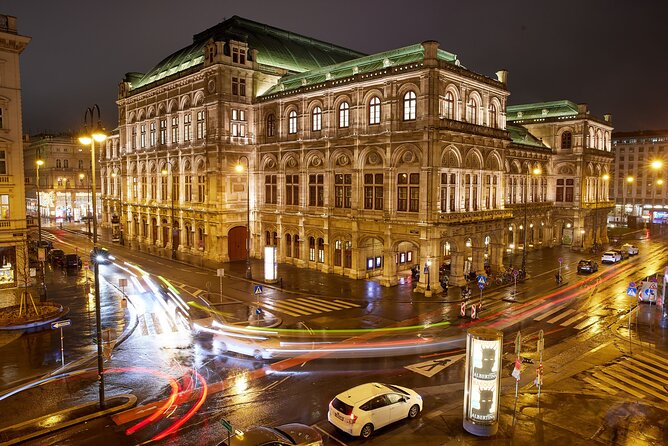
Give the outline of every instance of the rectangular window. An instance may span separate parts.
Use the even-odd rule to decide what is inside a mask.
[[[408,212],[419,212],[419,173],[413,173],[409,174],[405,173],[398,174],[397,207],[397,211]]]
[[[150,147],[154,147],[156,144],[156,126],[155,122],[151,122],[150,125]]]
[[[145,124],[141,124],[140,129],[140,148],[142,148],[142,149],[146,147],[146,128]]]
[[[161,200],[165,201],[168,199],[167,188],[168,180],[166,175],[161,176]]]
[[[191,139],[191,134],[192,116],[189,112],[184,115],[184,141],[188,143]]]
[[[178,142],[178,117],[172,117],[171,122],[172,129],[171,130],[171,143],[173,144],[177,144]]]
[[[246,126],[245,121],[245,111],[241,110],[231,109],[231,137],[245,137],[245,132]]]
[[[573,202],[574,200],[574,179],[566,179],[565,197],[564,201],[569,202]]]
[[[265,175],[265,204],[277,204],[277,175]]]
[[[310,239],[309,237],[309,261],[315,261],[315,238],[311,237]]]
[[[364,174],[364,209],[377,210],[383,210],[383,189],[384,174]]]
[[[295,174],[286,174],[286,205],[295,206],[299,206],[299,175]]]
[[[239,96],[245,97],[246,95],[246,80],[244,79],[240,79],[239,82]]]
[[[0,108],[0,129],[4,128],[4,121],[3,114],[3,110],[4,109]]]
[[[335,207],[340,208],[351,208],[352,184],[352,174],[335,174]]]
[[[236,77],[232,77],[232,95],[239,95],[239,79]]]
[[[185,202],[191,202],[192,200],[192,176],[190,175],[185,175],[184,178],[184,193],[185,191],[184,198]]]
[[[206,201],[206,176],[204,175],[198,175],[198,202],[203,203]]]
[[[324,174],[309,174],[309,206],[324,206]]]
[[[134,150],[136,149],[137,141],[137,130],[136,126],[133,126],[132,129],[131,137],[131,141],[130,144],[132,149]]]
[[[164,119],[160,119],[159,123],[160,127],[160,136],[159,134],[160,140],[160,144],[165,146],[166,142],[167,122],[166,118]]]
[[[205,111],[201,110],[197,112],[197,139],[201,140],[205,138],[206,133],[205,116]]]
[[[341,266],[342,264],[342,243],[340,240],[336,240],[334,245],[334,266]]]
[[[0,150],[0,173],[1,175],[5,175],[7,174],[6,163],[6,151],[4,150]]]
[[[154,200],[157,198],[157,179],[155,175],[151,175],[150,178],[151,199]]]
[[[3,194],[1,195],[0,196],[0,220],[8,220],[10,219],[9,196],[8,194]]]

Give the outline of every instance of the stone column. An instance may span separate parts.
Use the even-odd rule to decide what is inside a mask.
[[[464,279],[464,253],[460,252],[455,252],[451,251],[451,274],[449,278],[449,285],[459,287],[465,285],[466,283]]]
[[[503,257],[504,245],[501,243],[490,243],[490,264],[491,270],[497,272],[506,270],[503,264]]]
[[[385,249],[383,252],[383,273],[380,279],[380,284],[383,286],[388,287],[396,285],[398,283],[397,272],[397,265],[395,261],[396,252],[395,252],[390,249]]]
[[[482,247],[472,247],[472,263],[471,270],[476,272],[478,275],[484,273],[484,255],[485,249]]]

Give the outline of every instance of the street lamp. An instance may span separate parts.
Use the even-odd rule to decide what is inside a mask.
[[[247,197],[247,227],[246,250],[246,279],[252,279],[252,271],[250,261],[250,249],[251,245],[250,242],[251,238],[250,215],[250,169],[249,160],[247,156],[241,155],[234,169],[239,173],[244,172],[244,166],[240,163],[241,159],[246,159],[246,175],[247,183],[246,187]]]
[[[44,249],[42,246],[41,217],[40,185],[40,167],[44,165],[44,160],[38,159],[36,162],[36,194],[37,200],[38,234],[38,254],[40,249]],[[41,278],[40,293],[40,298],[45,300],[47,296],[46,291],[44,280],[45,276],[44,265],[44,260],[40,260],[40,274]]]
[[[598,247],[597,246],[598,219],[599,196],[599,192],[600,186],[598,180],[596,182],[595,199],[594,222],[594,248]],[[604,183],[609,180],[610,176],[607,174],[603,174],[601,178],[603,179]]]
[[[97,254],[97,232],[96,199],[95,142],[102,143],[107,137],[101,124],[100,110],[98,105],[94,103],[94,106],[86,109],[84,116],[83,130],[79,138],[80,144],[91,147],[91,180],[93,216],[93,252]],[[101,316],[99,281],[99,265],[95,256],[92,260],[94,268],[94,283],[96,322],[97,354],[98,377],[99,383],[99,401],[100,409],[105,409],[104,394],[104,375],[102,349]],[[94,116],[96,110],[97,112],[97,125],[94,124]],[[90,129],[88,121],[90,116]]]
[[[165,179],[166,179],[171,170],[172,177],[171,180],[171,224],[170,226],[172,251],[171,258],[176,261],[176,245],[175,240],[177,233],[174,223],[175,222],[174,217],[175,192],[174,183],[174,166],[172,161],[167,161],[170,166],[170,171],[163,169],[161,173]]]
[[[622,216],[622,221],[624,224],[625,218],[624,220],[625,215],[626,197],[626,187],[631,187],[634,180],[634,176],[627,176],[626,181],[628,184],[628,186],[626,185],[622,187],[624,187],[623,191],[623,195]],[[632,206],[632,212],[633,214],[634,203]],[[632,201],[633,203],[633,198]]]
[[[87,221],[87,233],[90,238],[91,233],[90,220],[91,216],[90,209],[91,194],[90,185],[90,179],[88,179],[86,187],[88,194],[86,219]],[[83,179],[86,177],[84,173],[79,173],[80,184],[83,184]]]
[[[524,194],[524,208],[523,241],[523,248],[521,268],[522,272],[526,274],[526,267],[527,245],[527,223],[528,201],[528,190],[530,179],[530,175],[540,175],[542,172],[540,168],[537,167],[531,170],[528,169],[526,175],[526,180]]]

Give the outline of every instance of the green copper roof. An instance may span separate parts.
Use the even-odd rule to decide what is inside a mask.
[[[362,53],[242,18],[234,16],[194,36],[192,44],[170,55],[145,74],[136,82],[132,82],[132,89],[136,89],[164,78],[202,64],[206,42],[211,38],[217,41],[235,40],[247,43],[250,49],[258,50],[257,63],[294,72],[302,72],[338,63],[365,55]]]
[[[266,97],[279,92],[293,90],[301,87],[313,85],[330,80],[334,81],[338,79],[348,78],[354,75],[369,73],[395,66],[400,66],[424,61],[424,48],[421,43],[412,45],[354,59],[301,73],[284,76],[279,83],[268,90],[261,96]],[[439,49],[437,53],[437,58],[450,63],[455,63],[457,56],[446,51]]]
[[[507,124],[507,129],[514,144],[518,144],[546,149],[550,149],[542,143],[542,141],[535,137],[524,127],[519,125]]]
[[[578,116],[578,108],[576,104],[567,100],[536,103],[513,105],[507,107],[507,121],[510,122],[521,120],[531,120],[541,118],[554,118],[568,116]]]

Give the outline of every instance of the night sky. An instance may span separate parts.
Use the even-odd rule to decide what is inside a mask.
[[[615,130],[668,129],[668,116],[666,78],[668,74],[668,38],[665,33],[668,2],[663,0],[620,1],[582,0],[543,1],[531,0],[462,1],[458,0],[332,0],[231,1],[221,0],[4,0],[0,5],[0,13],[18,17],[18,33],[33,38],[21,57],[24,133],[75,131],[81,126],[85,109],[95,103],[99,104],[105,126],[110,130],[117,126],[116,89],[126,72],[145,72],[165,57],[191,43],[193,35],[230,17],[236,15],[367,53],[378,52],[428,40],[438,40],[441,48],[458,55],[463,65],[475,72],[492,77],[499,68],[509,70],[510,104],[568,99],[578,103],[587,102],[593,114],[601,118],[604,113],[612,113]]]

